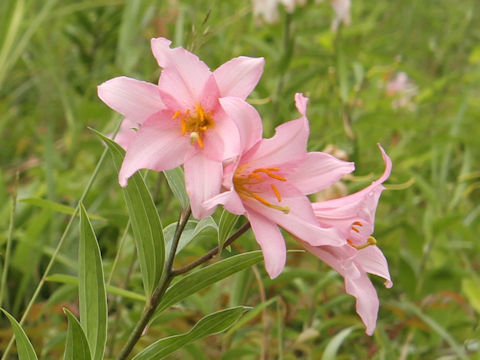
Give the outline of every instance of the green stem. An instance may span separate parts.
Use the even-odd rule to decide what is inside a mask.
[[[170,252],[165,265],[164,270],[157,286],[149,301],[147,303],[143,313],[132,332],[123,348],[117,358],[117,360],[124,360],[126,359],[141,336],[153,315],[168,286],[175,275],[172,274],[173,263],[180,238],[183,231],[191,214],[191,210],[189,207],[181,213],[172,242]]]
[[[178,269],[172,270],[173,276],[177,276],[189,271],[198,266],[204,263],[214,257],[220,250],[219,245],[200,258],[185,266]],[[250,228],[250,223],[248,222],[245,224],[223,244],[222,250],[227,247],[231,244]]]
[[[173,262],[175,257],[176,251],[180,237],[190,216],[191,212],[190,207],[182,213],[173,238],[170,252],[165,266],[165,270],[150,300],[146,305],[143,314],[128,339],[126,344],[117,358],[117,360],[125,360],[132,350],[135,344],[137,343],[157,308],[170,283],[174,277],[184,273],[204,263],[214,257],[220,249],[219,246],[213,249],[203,256],[195,261],[177,270],[173,270]],[[247,222],[223,244],[222,249],[228,246],[241,236],[242,234],[250,228],[250,223]]]

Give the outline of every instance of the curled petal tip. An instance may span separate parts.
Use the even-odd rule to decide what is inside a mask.
[[[306,111],[307,105],[309,99],[302,94],[304,93],[296,93],[295,96],[295,103],[297,108],[300,113],[304,116],[306,115]]]

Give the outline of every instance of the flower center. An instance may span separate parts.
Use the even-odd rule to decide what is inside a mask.
[[[372,245],[376,245],[377,243],[376,239],[372,236],[368,236],[368,237],[365,242],[359,245],[355,244],[354,241],[348,238],[346,239],[348,244],[358,250],[360,250]],[[355,221],[354,223],[353,221],[351,228],[353,232],[352,234],[354,238],[357,237],[361,237],[361,235],[363,224],[359,221]]]
[[[204,145],[203,140],[205,131],[215,126],[211,113],[206,113],[201,106],[202,105],[197,105],[195,111],[191,112],[189,108],[183,113],[179,111],[175,112],[172,118],[174,120],[179,118],[182,134],[183,135],[189,134],[191,141],[192,146],[197,142],[201,149],[204,149]]]
[[[255,200],[268,207],[281,211],[287,215],[291,209],[287,206],[284,206],[273,204],[258,194],[265,194],[269,192],[273,193],[279,203],[283,201],[280,192],[275,184],[277,182],[285,182],[288,180],[277,173],[281,170],[278,168],[258,168],[252,171],[248,171],[245,165],[237,168],[233,178],[234,187],[238,194],[243,198],[255,199]]]

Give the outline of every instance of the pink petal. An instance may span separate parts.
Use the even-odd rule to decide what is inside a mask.
[[[128,145],[131,143],[135,136],[139,127],[139,125],[135,122],[127,118],[125,118],[122,122],[119,130],[114,139],[116,143],[118,143],[122,148],[127,149]]]
[[[344,238],[340,236],[337,230],[333,228],[321,228],[314,215],[308,198],[304,196],[285,198],[281,203],[277,203],[274,198],[266,194],[260,194],[263,198],[271,203],[277,204],[283,206],[287,206],[291,209],[288,214],[276,209],[264,205],[254,199],[245,201],[245,204],[248,208],[260,213],[270,221],[277,224],[293,235],[306,242],[314,246],[324,245],[341,246],[346,243]]]
[[[344,277],[346,292],[356,298],[356,310],[366,327],[366,333],[371,336],[375,328],[379,304],[377,293],[370,280],[364,270],[360,269],[356,266],[356,256],[359,252],[348,245],[340,247],[322,246],[314,247],[302,242],[302,244],[306,249],[333,268]]]
[[[209,112],[214,114],[219,108],[219,104],[220,92],[217,85],[214,75],[210,73],[208,78],[203,89],[202,88],[200,99],[199,97],[199,102],[203,108],[205,112]]]
[[[163,38],[155,38],[151,40],[152,51],[160,67],[163,68],[159,81],[159,87],[162,92],[169,94],[176,100],[181,107],[175,110],[185,110],[193,107],[200,102],[201,96],[207,82],[211,74],[210,70],[204,62],[200,61],[197,56],[180,47],[174,48],[170,48],[171,41]]]
[[[98,95],[108,106],[136,123],[141,124],[146,121],[149,117],[165,108],[160,95],[159,88],[155,85],[147,82],[141,81],[126,77],[118,77],[107,81],[98,86]]]
[[[390,277],[388,265],[387,261],[381,250],[376,246],[369,246],[369,247],[362,249],[358,251],[355,257],[355,262],[361,266],[363,270],[367,272],[381,277],[386,280],[385,285],[387,288],[391,288],[393,284]]]
[[[350,219],[361,215],[361,217],[369,219],[373,222],[378,201],[382,191],[384,190],[382,183],[389,177],[392,167],[392,163],[390,159],[384,151],[379,144],[379,146],[386,166],[383,175],[377,180],[367,187],[353,194],[340,198],[321,202],[313,203],[312,205],[317,216],[332,219]]]
[[[220,99],[220,103],[225,112],[227,117],[231,119],[236,124],[240,138],[240,149],[245,150],[249,149],[256,143],[261,140],[263,127],[262,126],[262,121],[256,109],[240,98],[232,97],[225,97]]]
[[[214,213],[215,207],[205,208],[203,205],[204,201],[213,197],[219,194],[221,188],[222,174],[222,166],[221,162],[214,161],[207,158],[200,152],[198,152],[187,160],[184,165],[186,186],[187,192],[189,196],[193,216],[198,219],[204,218]]]
[[[259,144],[258,149],[254,152],[250,153],[242,159],[242,162],[251,162],[253,167],[259,168],[262,167],[276,167],[281,164],[294,162],[303,160],[306,155],[306,148],[309,131],[309,127],[308,120],[305,115],[306,106],[308,99],[304,97],[300,94],[296,94],[295,100],[297,108],[302,115],[299,119],[287,122],[277,127],[275,135],[269,139],[263,139]]]
[[[379,306],[379,302],[377,293],[366,273],[361,273],[361,277],[353,280],[348,277],[345,277],[345,284],[346,292],[356,298],[356,310],[366,327],[366,333],[371,336],[375,330]]]
[[[301,161],[306,157],[306,145],[309,131],[302,119],[287,122],[277,127],[274,137],[268,139],[264,139],[260,142],[256,151],[243,159],[242,162],[250,162],[254,168],[275,167],[284,163],[290,162]]]
[[[202,205],[207,210],[211,209],[215,209],[217,205],[223,205],[225,209],[232,213],[237,215],[241,215],[245,214],[246,210],[243,204],[241,199],[238,195],[235,190],[232,189],[221,193],[211,198],[204,201]]]
[[[286,247],[284,239],[278,227],[273,223],[261,215],[255,212],[249,212],[247,216],[250,223],[256,239],[262,249],[267,272],[272,279],[278,276],[282,271],[286,262]]]
[[[129,145],[121,168],[119,174],[119,181],[121,186],[127,186],[127,179],[140,169],[148,169],[160,171],[172,169],[182,164],[187,152],[191,147],[189,139],[181,136],[178,126],[169,126],[166,122],[170,120],[171,116],[160,113],[146,121],[137,132],[135,138]]]
[[[233,120],[231,119],[220,108],[215,117],[215,126],[205,132],[205,137],[204,142],[205,146],[204,151],[206,155],[212,159],[215,159],[221,161],[238,156],[240,149],[240,143],[238,129]]]
[[[257,84],[262,74],[265,62],[263,58],[253,58],[241,56],[233,59],[225,63],[218,68],[213,73],[215,77],[222,97],[231,96],[238,97],[244,99],[250,94]]]
[[[306,119],[306,113],[308,101],[308,98],[302,95],[304,94],[300,93],[296,93],[295,96],[295,104],[297,109],[304,118]]]
[[[354,170],[354,163],[342,161],[329,154],[320,152],[309,152],[305,160],[293,173],[288,176],[288,181],[293,184],[305,194],[310,194],[321,190],[331,185],[342,178],[344,176]]]

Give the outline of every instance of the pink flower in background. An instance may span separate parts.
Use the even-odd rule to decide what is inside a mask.
[[[129,177],[140,169],[149,169],[159,171],[171,169],[184,164],[187,191],[190,197],[193,215],[199,219],[209,215],[200,204],[206,199],[218,194],[221,188],[222,174],[222,161],[237,156],[240,151],[239,136],[237,126],[228,111],[221,106],[220,98],[234,97],[238,121],[248,121],[253,110],[244,100],[256,85],[263,71],[264,59],[260,58],[237,57],[224,64],[213,72],[195,55],[180,47],[170,48],[171,41],[164,38],[155,38],[151,40],[152,51],[159,65],[163,69],[157,85],[125,77],[114,78],[98,86],[98,96],[110,107],[126,117],[119,134],[120,144],[126,148],[126,155],[119,174],[119,183],[125,187]],[[260,118],[256,118],[260,123],[253,126],[261,127]]]
[[[351,16],[350,12],[351,8],[351,0],[330,0],[331,7],[332,7],[335,13],[335,16],[332,21],[331,26],[331,30],[336,32],[341,23],[346,26],[350,25],[351,21]],[[324,0],[316,0],[316,3],[320,3]]]
[[[387,82],[385,90],[386,90],[386,95],[390,97],[394,97],[394,100],[392,102],[392,106],[394,109],[401,108],[405,108],[411,111],[415,110],[415,104],[414,99],[418,93],[418,89],[414,82],[411,80],[405,72],[397,72],[394,77]]]
[[[295,6],[298,5],[302,6],[306,4],[306,0],[252,0],[253,6],[253,13],[256,18],[262,16],[266,23],[274,23],[278,21],[279,17],[278,5],[281,3],[285,6],[285,10],[289,13],[291,13],[295,10]]]
[[[309,199],[306,195],[316,192],[330,185],[354,169],[353,163],[341,161],[328,154],[317,152],[306,152],[307,139],[309,134],[309,127],[306,115],[307,98],[300,94],[295,94],[296,106],[301,114],[301,118],[279,125],[273,138],[259,140],[259,134],[251,131],[245,127],[240,129],[240,142],[244,152],[236,161],[224,166],[224,185],[226,191],[204,203],[205,207],[214,207],[218,204],[223,204],[226,209],[235,214],[244,214],[249,220],[256,239],[263,251],[266,269],[271,278],[278,276],[284,267],[286,259],[286,247],[279,226],[312,246],[328,245],[335,247],[345,245],[346,241],[335,228],[326,229],[321,227],[313,212]],[[226,109],[235,106],[229,101],[222,101],[222,106]]]
[[[332,31],[337,31],[340,24],[342,24],[346,26],[350,25],[351,19],[350,11],[351,7],[351,0],[331,0],[330,2],[333,9],[335,13],[335,17],[332,21],[331,27]]]
[[[312,205],[315,215],[323,227],[338,229],[348,244],[341,246],[317,246],[301,241],[302,245],[309,251],[328,264],[342,275],[345,280],[346,292],[356,298],[356,309],[366,327],[367,334],[372,335],[376,325],[379,302],[376,291],[368,277],[367,273],[375,274],[384,278],[386,287],[390,288],[392,284],[389,273],[387,262],[382,252],[376,245],[376,240],[371,236],[373,232],[376,209],[380,195],[384,188],[382,184],[390,175],[392,164],[390,159],[380,146],[386,166],[383,175],[369,186],[356,193],[337,199],[314,203]]]

